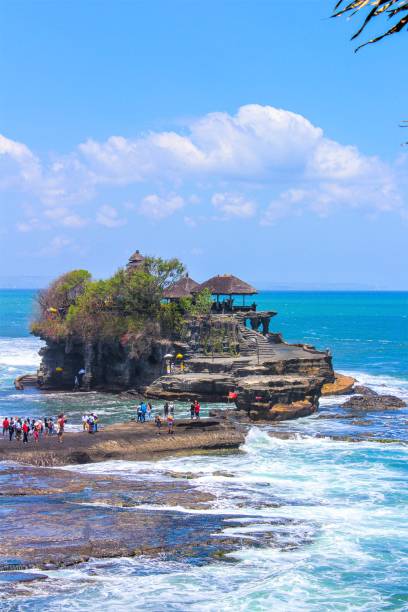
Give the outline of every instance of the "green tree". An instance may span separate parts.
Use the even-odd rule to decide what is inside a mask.
[[[70,306],[75,303],[79,296],[84,292],[87,285],[91,279],[91,274],[85,270],[80,269],[67,272],[59,277],[51,283],[47,290],[41,291],[38,295],[38,302],[42,317],[51,309],[57,311],[59,315],[65,316]]]
[[[59,338],[70,335],[87,340],[121,340],[124,335],[131,338],[145,330],[157,330],[162,318],[162,302],[163,289],[179,278],[184,271],[184,267],[177,259],[165,260],[158,258],[146,258],[141,267],[131,271],[120,269],[108,280],[91,281],[89,273],[82,270],[77,270],[64,275],[52,283],[48,289],[41,294],[42,303],[39,316],[32,326],[32,332],[43,337]],[[168,313],[167,324],[178,323],[175,313]]]
[[[180,309],[187,314],[191,316],[204,316],[209,314],[211,310],[212,302],[211,292],[207,288],[199,293],[195,294],[194,298],[186,297],[179,300]]]

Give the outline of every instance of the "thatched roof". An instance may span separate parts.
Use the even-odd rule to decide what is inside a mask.
[[[133,269],[141,266],[145,258],[140,254],[139,250],[136,250],[129,258],[128,264],[127,265],[127,269]]]
[[[178,299],[184,297],[190,297],[195,289],[200,285],[188,276],[183,277],[166,289],[165,289],[163,293],[163,297],[169,299]]]
[[[205,289],[209,289],[213,295],[253,295],[259,293],[256,289],[235,276],[226,274],[215,276],[201,284],[195,289],[195,292],[199,292]]]

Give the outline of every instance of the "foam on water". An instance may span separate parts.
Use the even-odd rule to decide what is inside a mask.
[[[179,611],[258,610],[405,610],[408,599],[407,581],[408,529],[406,514],[408,495],[405,477],[408,459],[408,448],[397,444],[385,445],[370,442],[354,443],[304,437],[286,440],[273,438],[260,428],[252,428],[240,454],[224,456],[198,456],[137,463],[116,461],[77,467],[83,473],[110,473],[127,478],[169,478],[169,472],[193,472],[197,477],[188,481],[194,486],[213,493],[216,497],[211,509],[193,511],[207,513],[222,512],[229,516],[223,535],[239,538],[244,535],[248,543],[232,556],[237,560],[234,564],[217,563],[197,567],[186,562],[176,563],[163,557],[156,559],[121,559],[109,561],[95,561],[73,569],[50,573],[51,579],[35,587],[36,595],[24,603],[28,606],[34,602],[44,610],[52,610],[56,604],[75,610],[101,610],[101,600],[105,611],[166,609]],[[264,549],[253,548],[250,541],[269,532],[274,535],[274,544]],[[173,511],[189,513],[189,508],[171,507]]]
[[[357,380],[359,384],[366,386],[381,394],[391,394],[408,399],[408,379],[399,378],[394,376],[388,376],[384,374],[380,375],[376,375],[358,371],[342,371],[343,374],[351,376]]]
[[[34,369],[40,365],[40,357],[38,352],[43,345],[42,341],[34,337],[14,338],[0,338],[0,367],[8,366],[9,367],[26,367]]]

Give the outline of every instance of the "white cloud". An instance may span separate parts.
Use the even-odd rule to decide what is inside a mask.
[[[204,210],[205,194],[213,193],[212,204],[224,218],[249,218],[258,213],[263,224],[273,223],[283,216],[304,213],[326,215],[339,208],[363,208],[368,214],[395,211],[403,216],[407,214],[401,193],[407,189],[404,173],[408,161],[402,155],[394,165],[382,162],[378,157],[364,155],[354,146],[341,144],[326,137],[322,129],[299,114],[269,106],[251,104],[243,106],[233,115],[222,112],[210,113],[183,126],[182,134],[174,131],[151,132],[138,138],[129,139],[122,136],[112,136],[102,143],[91,139],[81,144],[69,155],[56,157],[48,164],[38,159],[26,145],[0,137],[0,188],[29,191],[39,200],[35,217],[44,217],[67,227],[79,227],[87,222],[73,208],[90,200],[104,190],[142,184],[152,193],[142,199],[138,209],[141,214],[156,220],[165,219],[182,208],[186,209],[185,223],[192,225],[200,215],[208,219],[211,211]],[[114,229],[126,223],[112,206],[103,206],[98,211],[95,222]],[[128,210],[140,196],[129,192]],[[51,208],[66,211],[52,218]],[[201,197],[186,194],[202,189]],[[156,191],[171,193],[166,197],[157,195]]]
[[[184,219],[184,223],[190,227],[196,227],[197,225],[197,220],[190,216],[184,216],[183,221]]]
[[[168,178],[193,176],[197,174],[258,180],[269,176],[271,171],[304,166],[305,157],[310,156],[323,137],[322,130],[314,126],[303,116],[283,110],[253,104],[241,107],[235,116],[220,112],[208,114],[188,125],[189,135],[181,135],[174,132],[151,133],[144,137],[132,140],[116,136],[100,143],[91,139],[79,146],[80,155],[94,175],[96,181],[128,184],[145,181],[159,174]]]
[[[107,205],[102,205],[99,209],[96,216],[96,222],[101,225],[108,228],[114,228],[119,227],[125,224],[126,220],[120,218],[116,209],[111,206]]]
[[[302,189],[290,189],[281,193],[277,198],[271,201],[261,216],[261,225],[273,225],[280,219],[287,216],[296,216],[307,212],[315,214],[321,217],[325,217],[336,211],[348,209],[361,209],[370,214],[378,214],[382,212],[397,212],[405,218],[405,203],[391,179],[388,182],[383,174],[379,177],[373,176],[371,181],[361,180],[362,181],[330,182],[323,181],[313,185],[307,185]]]
[[[88,222],[77,214],[72,212],[68,208],[62,207],[58,207],[56,208],[50,208],[45,210],[44,214],[47,218],[51,220],[57,225],[61,225],[66,227],[77,228],[83,227]]]
[[[162,197],[156,194],[152,194],[143,198],[139,207],[139,212],[143,215],[152,219],[158,220],[163,219],[171,215],[175,212],[181,209],[184,205],[184,199],[177,195],[171,195],[167,197]]]
[[[227,218],[235,217],[240,218],[248,218],[254,216],[256,209],[256,205],[251,201],[240,195],[228,193],[217,193],[212,196],[211,201],[214,207],[219,211]]]
[[[25,144],[20,143],[7,138],[0,134],[0,188],[5,189],[13,187],[23,189],[29,187],[32,189],[37,187],[41,182],[41,165],[38,159]]]
[[[44,256],[56,255],[66,248],[75,246],[73,242],[65,236],[57,235],[46,245],[39,251],[39,255]]]
[[[18,231],[23,233],[27,233],[31,231],[35,228],[38,223],[37,219],[35,224],[32,219],[31,222],[27,223],[28,222],[21,222],[16,224],[16,227]]]

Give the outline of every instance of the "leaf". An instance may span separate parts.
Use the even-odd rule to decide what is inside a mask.
[[[363,10],[367,11],[366,15],[361,25],[353,35],[352,40],[358,38],[370,23],[376,18],[386,15],[390,19],[408,12],[408,0],[354,0],[350,3],[345,0],[338,0],[335,5],[332,17],[338,17],[350,13],[350,19]],[[383,33],[371,39],[358,47],[356,51],[369,44],[372,44],[381,40],[386,37],[399,32],[408,24],[408,15],[404,15],[397,23]]]

